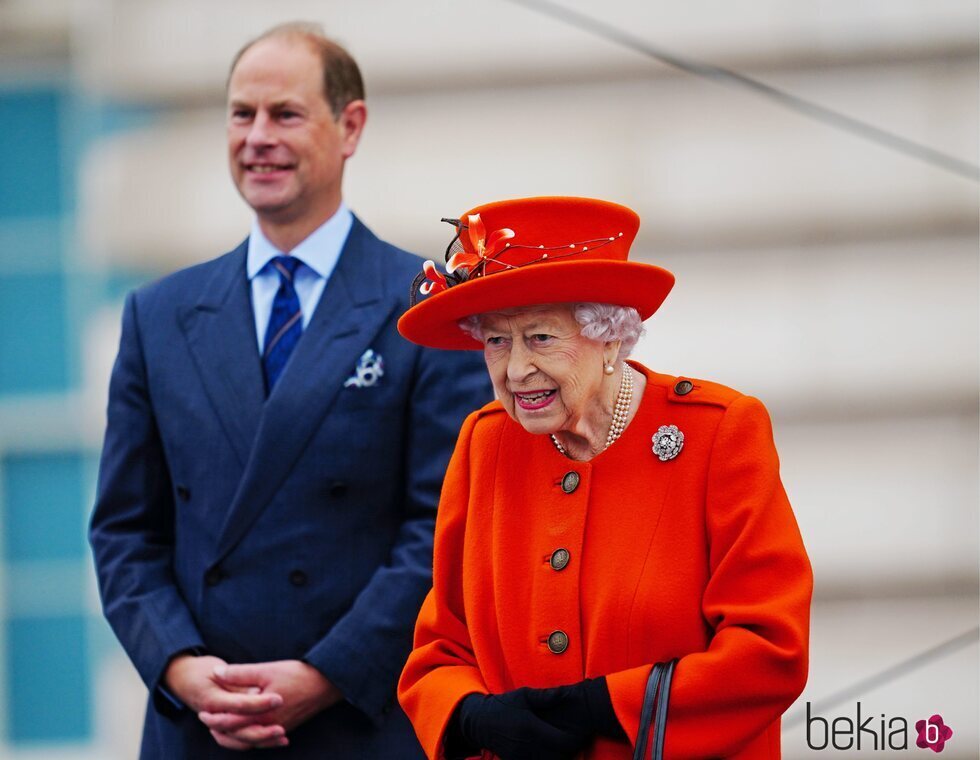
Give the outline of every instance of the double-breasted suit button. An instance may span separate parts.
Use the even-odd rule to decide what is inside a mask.
[[[547,645],[550,651],[554,654],[562,654],[568,648],[569,642],[567,634],[559,629],[550,634],[547,641]]]
[[[189,501],[191,497],[191,493],[189,489],[184,486],[177,485],[176,492],[179,499],[185,502]]]
[[[550,565],[553,570],[560,571],[564,569],[568,564],[570,560],[570,554],[568,550],[560,547],[553,552],[550,558]]]
[[[218,567],[212,567],[207,570],[204,576],[205,583],[211,587],[217,586],[222,581],[225,576],[221,569]]]
[[[682,396],[690,393],[694,387],[692,382],[687,380],[681,380],[675,384],[674,389],[675,394]]]
[[[561,487],[564,493],[569,494],[573,493],[578,488],[580,481],[580,477],[578,473],[574,471],[568,471],[563,477],[561,481]]]
[[[333,481],[330,485],[328,490],[330,497],[339,498],[345,495],[348,489],[347,483],[342,481]]]
[[[301,587],[306,585],[308,581],[308,577],[306,573],[301,570],[293,570],[288,577],[291,584],[297,587]]]

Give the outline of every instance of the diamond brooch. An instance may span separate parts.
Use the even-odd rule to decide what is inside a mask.
[[[659,427],[658,431],[652,438],[653,443],[652,450],[655,455],[662,461],[668,461],[674,459],[679,454],[683,447],[684,443],[684,434],[680,431],[676,425],[664,425]]]

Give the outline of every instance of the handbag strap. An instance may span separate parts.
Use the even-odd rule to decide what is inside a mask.
[[[651,760],[663,760],[667,716],[672,679],[677,660],[673,658],[664,667],[663,673],[660,679],[656,703],[656,712],[654,741],[651,750]]]
[[[652,721],[656,699],[661,677],[662,667],[661,663],[655,663],[652,668],[646,685],[640,718],[639,729],[634,751],[633,760],[643,760]]]

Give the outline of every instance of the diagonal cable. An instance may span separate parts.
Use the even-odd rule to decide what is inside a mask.
[[[957,651],[977,642],[980,635],[980,627],[975,627],[927,650],[907,659],[811,704],[811,713],[824,712],[828,709],[855,697],[865,694],[873,689],[892,681],[935,660]],[[792,728],[805,722],[805,714],[798,710],[783,720],[783,729]]]
[[[726,85],[740,87],[754,92],[784,107],[810,118],[976,182],[980,182],[980,167],[957,157],[953,156],[770,85],[736,71],[676,55],[595,18],[580,13],[548,0],[508,0],[514,3],[548,16],[689,73]]]

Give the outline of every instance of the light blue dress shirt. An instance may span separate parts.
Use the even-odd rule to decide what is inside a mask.
[[[303,328],[307,327],[323,293],[326,284],[336,264],[353,223],[353,215],[347,206],[342,202],[336,213],[288,253],[303,262],[294,273],[294,285],[300,304]],[[280,285],[280,275],[271,263],[273,258],[287,254],[280,251],[264,236],[257,219],[253,223],[249,238],[246,265],[247,276],[251,284],[251,292],[258,347],[260,356],[264,349],[265,335],[275,295]]]

